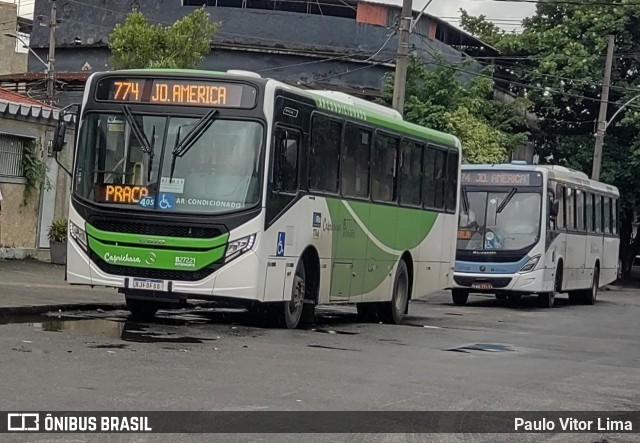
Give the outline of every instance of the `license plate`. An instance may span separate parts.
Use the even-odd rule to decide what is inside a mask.
[[[155,291],[165,291],[165,283],[163,280],[145,279],[139,279],[133,278],[135,279],[131,279],[131,288],[134,289],[146,290]]]
[[[485,282],[477,282],[472,284],[472,288],[476,289],[485,290],[489,290],[493,288],[491,283]]]

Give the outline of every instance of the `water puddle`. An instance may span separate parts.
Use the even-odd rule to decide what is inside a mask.
[[[100,337],[106,339],[114,339],[137,343],[167,343],[196,344],[217,339],[206,338],[182,335],[173,332],[155,331],[144,325],[131,322],[97,318],[82,319],[76,318],[74,319],[51,319],[36,323],[30,323],[34,327],[49,332],[67,332]],[[100,344],[88,346],[94,348],[124,348],[125,344]]]
[[[486,352],[515,352],[511,345],[503,344],[480,343],[451,349],[447,349],[447,351],[455,352],[468,353],[475,351]]]

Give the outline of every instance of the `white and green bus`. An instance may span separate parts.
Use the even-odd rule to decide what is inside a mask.
[[[408,123],[394,110],[341,93],[305,90],[243,71],[130,70],[94,74],[89,78],[79,112],[70,209],[66,277],[70,284],[119,288],[134,316],[148,317],[167,304],[183,304],[189,299],[228,301],[264,313],[288,328],[296,328],[317,304],[356,303],[360,314],[400,323],[411,298],[450,286],[455,255],[460,144],[455,137]],[[53,149],[59,152],[65,140],[57,136]]]

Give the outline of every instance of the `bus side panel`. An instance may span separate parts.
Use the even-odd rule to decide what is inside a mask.
[[[584,235],[567,232],[566,237],[566,250],[564,262],[563,279],[563,289],[566,290],[583,289],[581,277],[585,264],[585,248],[586,236]]]
[[[457,238],[457,232],[458,216],[455,214],[442,214],[438,217],[443,225],[443,234],[439,237],[431,237],[433,241],[432,243],[436,243],[436,238],[441,238],[443,241],[443,248],[440,266],[440,280],[438,289],[450,287],[452,283],[454,264],[455,266],[455,254]]]
[[[363,291],[365,295],[361,301],[387,301],[391,299],[392,278],[395,265],[400,254],[396,248],[395,233],[398,228],[397,223],[398,207],[389,205],[370,205],[367,250],[367,260]]]
[[[449,247],[455,247],[455,236],[447,236],[446,231],[446,217],[442,214],[423,211],[421,216],[422,220],[422,226],[430,228],[425,237],[423,238],[419,247],[419,261],[416,265],[415,275],[416,279],[413,296],[415,298],[424,296],[446,286],[441,286],[440,283],[441,261],[443,256],[443,250]],[[456,222],[453,227],[456,228]]]
[[[619,239],[614,237],[604,237],[604,247],[602,265],[601,264],[600,286],[612,283],[617,279],[618,256],[619,246]]]

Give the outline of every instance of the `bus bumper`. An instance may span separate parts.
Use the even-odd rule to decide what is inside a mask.
[[[453,289],[466,289],[472,292],[493,294],[501,292],[536,293],[551,291],[553,288],[553,279],[549,282],[545,281],[545,269],[539,269],[534,271],[522,274],[498,274],[466,273],[455,272],[453,279]]]
[[[228,299],[235,299],[239,301],[262,301],[265,292],[259,290],[261,284],[259,275],[260,261],[255,251],[249,251],[225,265],[204,279],[196,281],[164,281],[165,291],[156,291],[134,290],[130,289],[132,277],[109,274],[101,270],[97,265],[90,261],[87,253],[74,242],[70,240],[68,244],[68,260],[73,260],[75,272],[67,271],[67,280],[69,284],[78,285],[101,286],[115,288],[127,294],[135,293],[135,298],[168,301],[183,301],[187,299],[201,299],[205,300]]]

